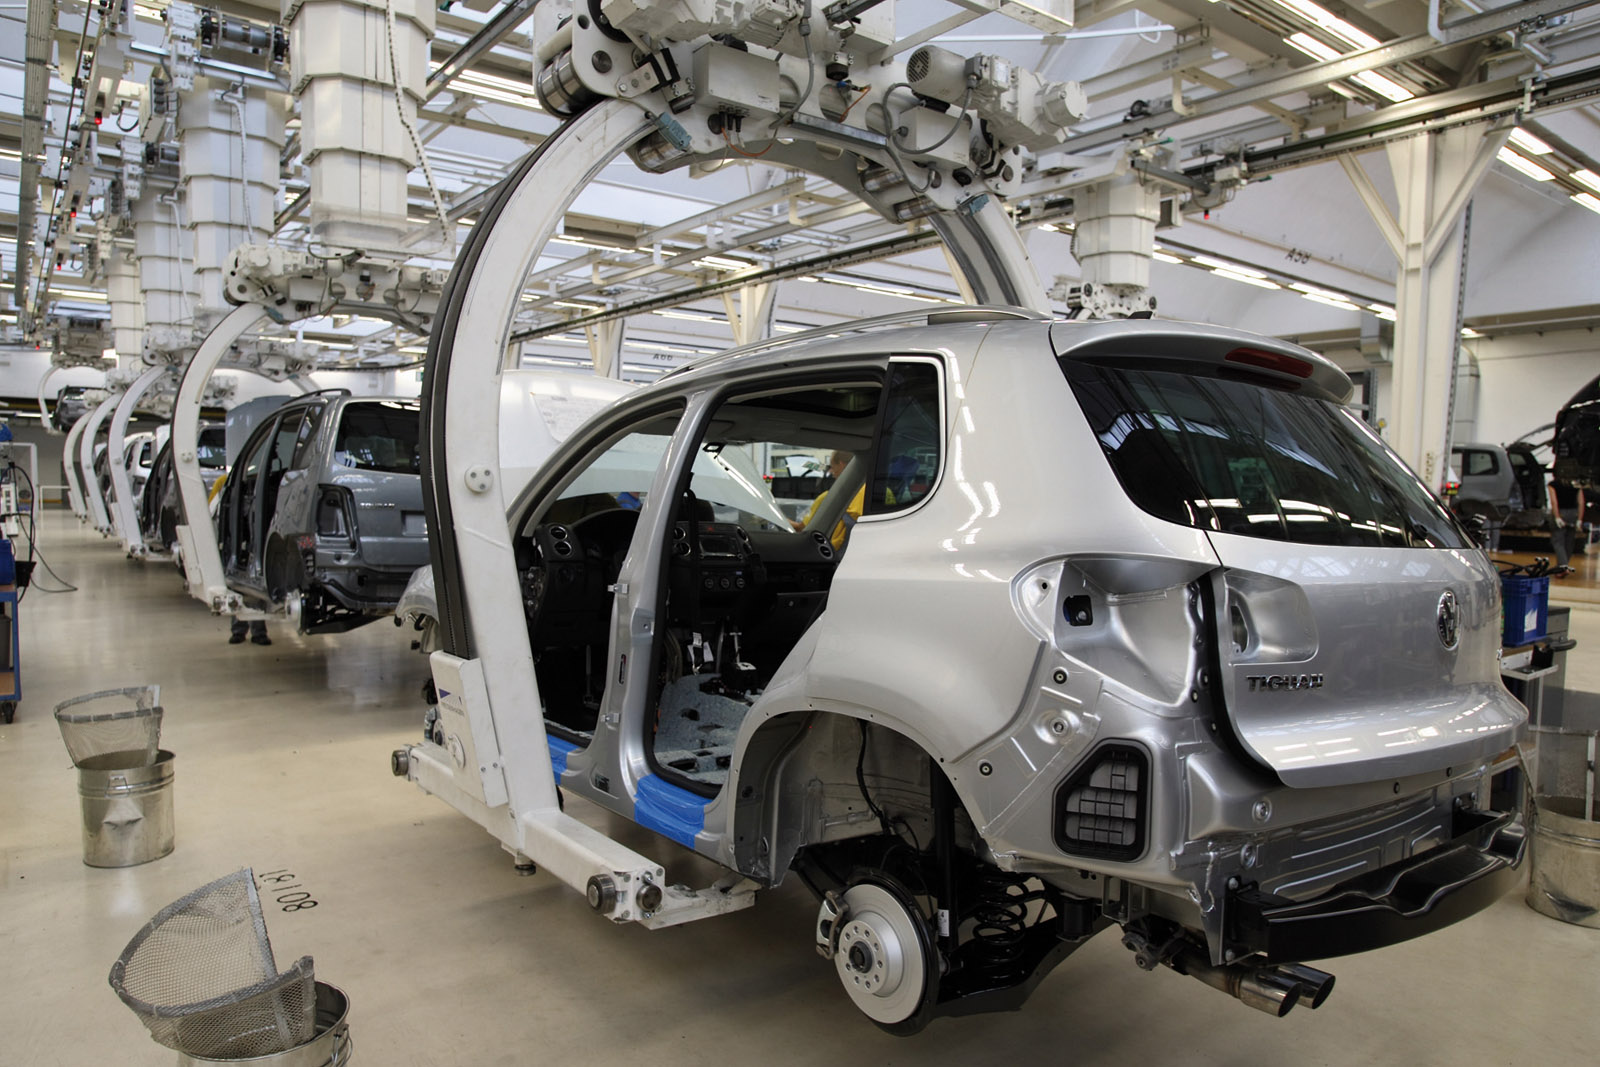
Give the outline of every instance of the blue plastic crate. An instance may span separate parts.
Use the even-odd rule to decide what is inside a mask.
[[[1547,633],[1549,577],[1506,576],[1501,578],[1503,601],[1503,646],[1510,647],[1525,645],[1543,638]]]

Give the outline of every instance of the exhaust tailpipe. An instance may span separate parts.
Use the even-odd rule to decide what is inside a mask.
[[[1167,961],[1169,967],[1236,998],[1248,1006],[1279,1018],[1285,1016],[1304,996],[1314,1006],[1318,1006],[1331,990],[1334,976],[1303,967],[1304,975],[1291,974],[1288,969],[1267,965],[1254,967],[1243,965],[1214,966],[1198,949],[1184,949]]]
[[[1335,975],[1299,964],[1285,964],[1277,966],[1277,970],[1295,980],[1300,986],[1300,998],[1311,1010],[1321,1006],[1332,992],[1335,982]]]

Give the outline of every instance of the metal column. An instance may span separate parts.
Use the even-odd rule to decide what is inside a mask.
[[[1398,213],[1392,213],[1360,163],[1345,155],[1340,160],[1399,263],[1396,296],[1391,444],[1431,487],[1443,480],[1450,434],[1450,400],[1459,344],[1460,291],[1464,248],[1463,215],[1472,194],[1509,134],[1509,128],[1465,127],[1426,134],[1389,145],[1386,149],[1396,188]]]

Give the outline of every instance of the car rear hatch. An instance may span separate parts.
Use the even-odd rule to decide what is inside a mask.
[[[350,493],[362,560],[370,567],[405,569],[407,573],[429,561],[419,468],[417,404],[399,401],[377,400],[349,402],[342,411],[331,467],[330,483]]]
[[[1500,597],[1495,571],[1439,502],[1356,415],[1342,408],[1350,383],[1332,364],[1302,349],[1214,328],[1149,323],[1095,340],[1063,323],[1054,338],[1064,371],[1129,499],[1149,514],[1206,532],[1221,565],[1203,590],[1226,729],[1244,752],[1292,786],[1338,785],[1462,768],[1513,745],[1526,714],[1499,680]]]

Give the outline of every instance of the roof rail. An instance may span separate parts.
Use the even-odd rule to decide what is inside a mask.
[[[1008,305],[961,305],[937,309],[908,311],[813,328],[800,333],[765,339],[722,351],[681,365],[664,374],[660,380],[664,380],[680,373],[775,348],[817,339],[869,332],[899,326],[915,324],[935,325],[1003,320],[1024,320],[1049,321],[1052,316],[1034,310]]]

